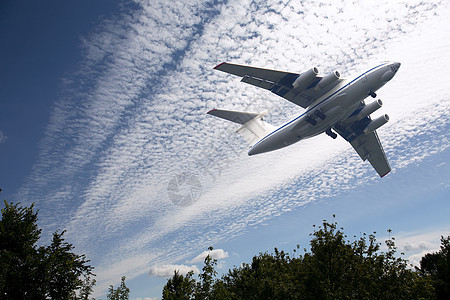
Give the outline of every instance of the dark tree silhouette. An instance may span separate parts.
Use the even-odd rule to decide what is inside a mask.
[[[445,238],[441,235],[441,247],[440,251],[431,254],[427,254],[421,259],[419,271],[424,275],[430,276],[432,281],[433,286],[436,292],[436,299],[450,299],[450,236]]]
[[[1,210],[2,216],[0,223],[0,299],[72,299],[76,297],[76,291],[82,288],[83,299],[87,299],[95,282],[90,280],[92,274],[93,267],[89,265],[85,256],[73,253],[73,245],[64,241],[63,235],[64,231],[54,233],[51,245],[38,247],[37,245],[41,232],[37,225],[38,213],[34,211],[34,205],[26,207],[4,201],[5,207]]]
[[[387,252],[380,251],[381,244],[376,241],[375,233],[369,235],[363,234],[360,238],[353,241],[348,241],[342,228],[338,228],[337,223],[330,223],[325,221],[311,234],[310,251],[305,250],[303,255],[299,254],[300,246],[294,250],[294,256],[275,248],[273,254],[261,253],[253,258],[251,263],[244,263],[239,267],[235,267],[219,279],[214,278],[216,273],[214,269],[216,262],[209,257],[205,258],[205,265],[197,283],[192,277],[192,272],[185,277],[176,272],[163,289],[163,299],[416,299],[432,299],[434,295],[434,289],[428,276],[409,268],[406,260],[397,256],[395,243],[395,239],[391,238],[386,241]]]

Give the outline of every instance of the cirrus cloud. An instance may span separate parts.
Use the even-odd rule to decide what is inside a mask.
[[[447,88],[449,61],[440,58],[448,56],[448,18],[450,14],[448,1],[388,1],[364,2],[307,1],[295,2],[234,0],[228,1],[153,1],[136,1],[136,7],[105,23],[83,41],[83,59],[78,72],[66,78],[65,95],[55,104],[41,147],[39,159],[16,198],[24,203],[36,199],[40,212],[40,221],[47,234],[59,228],[67,228],[67,237],[98,266],[98,291],[105,291],[111,282],[124,274],[135,276],[147,272],[156,276],[171,276],[174,269],[199,271],[196,266],[172,265],[167,263],[190,258],[201,249],[245,232],[249,227],[311,202],[329,197],[373,181],[373,170],[362,162],[345,141],[321,137],[272,153],[250,158],[240,137],[234,134],[234,125],[206,116],[205,112],[215,107],[254,111],[271,110],[270,123],[279,124],[303,110],[267,92],[241,84],[235,78],[213,71],[211,67],[224,60],[298,72],[306,69],[312,64],[319,64],[325,73],[336,68],[349,76],[376,61],[397,56],[403,64],[395,80],[381,90],[394,99],[384,103],[394,121],[380,129],[380,137],[395,171],[443,151],[448,147],[449,97]],[[194,205],[185,207],[175,206],[168,196],[168,184],[181,173],[196,177],[201,184],[202,195]],[[228,252],[218,249],[210,253],[218,259],[225,258]],[[410,84],[418,73],[424,80],[419,84]],[[205,251],[190,262],[199,262],[209,253]]]

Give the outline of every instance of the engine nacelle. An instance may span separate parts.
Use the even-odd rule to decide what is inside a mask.
[[[389,121],[389,117],[386,113],[385,115],[379,117],[368,124],[364,130],[364,134],[368,134],[376,130],[385,124]]]
[[[358,121],[368,116],[377,110],[382,107],[383,104],[381,100],[379,99],[365,106],[356,116],[356,120]]]
[[[313,82],[316,77],[316,76],[318,73],[318,69],[315,67],[314,67],[309,70],[299,75],[299,77],[292,83],[293,87],[298,90],[302,90],[306,88]]]
[[[340,74],[338,71],[334,71],[321,79],[317,84],[314,89],[317,91],[334,82],[340,78]]]

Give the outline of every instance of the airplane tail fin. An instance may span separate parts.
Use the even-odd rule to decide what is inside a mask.
[[[267,110],[260,113],[253,113],[243,112],[214,109],[206,113],[208,114],[240,124],[242,125],[236,132],[242,135],[248,143],[252,146],[259,140],[264,137],[271,132],[277,128],[262,119],[268,112]]]

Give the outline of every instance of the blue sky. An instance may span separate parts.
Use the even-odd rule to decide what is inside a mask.
[[[201,269],[201,258],[208,246],[213,246],[222,272],[276,246],[289,251],[299,244],[307,246],[312,226],[334,215],[350,236],[377,230],[379,241],[387,237],[386,229],[392,229],[399,247],[412,262],[417,263],[423,253],[439,249],[439,235],[450,235],[449,160],[450,61],[449,57],[450,7],[447,1],[371,1],[363,4],[346,1],[172,1],[147,1],[78,1],[71,3],[56,1],[3,1],[0,5],[0,126],[0,185],[5,199],[26,204],[36,202],[45,243],[56,229],[67,229],[67,239],[90,258],[97,274],[96,298],[105,298],[106,288],[126,274],[133,298],[160,298],[162,286],[174,269]],[[248,157],[245,142],[235,132],[237,126],[204,114],[213,107],[258,112],[268,109],[271,114],[265,119],[276,126],[301,113],[302,109],[268,92],[241,83],[236,78],[211,69],[223,61],[298,72],[317,66],[323,75],[337,68],[343,77],[352,77],[384,60],[401,61],[402,66],[396,77],[377,93],[385,104],[378,114],[388,113],[392,120],[378,131],[393,170],[381,180],[344,140],[320,136],[271,153]]]

